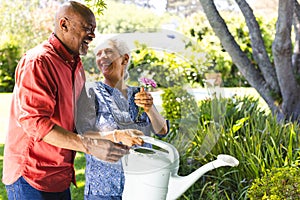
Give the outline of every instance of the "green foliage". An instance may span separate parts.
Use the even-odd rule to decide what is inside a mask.
[[[7,198],[7,196],[5,186],[1,181],[0,183],[0,199],[2,200],[6,200]],[[2,144],[0,144],[0,171],[2,172],[3,170],[3,161],[4,145]],[[2,181],[2,174],[1,172],[0,174],[0,178]]]
[[[213,160],[220,154],[226,154],[231,155],[238,159],[240,163],[238,167],[234,168],[220,168],[207,173],[192,186],[180,199],[245,199],[247,194],[248,189],[254,179],[259,177],[267,171],[275,167],[290,166],[299,164],[299,141],[297,133],[299,130],[299,125],[295,123],[278,124],[276,118],[268,114],[260,109],[258,100],[251,97],[245,97],[241,98],[236,96],[228,99],[224,98],[215,98],[203,100],[199,102],[198,114],[193,116],[197,121],[189,119],[191,123],[183,122],[188,124],[186,131],[177,135],[175,138],[171,138],[169,142],[176,146],[180,153],[180,175],[186,175],[197,169],[208,162]],[[173,122],[181,118],[175,113],[168,115],[168,119]],[[175,110],[179,106],[170,102],[168,110]],[[196,128],[190,124],[198,124]],[[181,143],[177,141],[180,138]],[[181,123],[178,128],[180,130]],[[188,140],[186,139],[188,134]]]
[[[181,120],[185,119],[190,118],[190,115],[197,111],[197,105],[193,95],[189,94],[186,90],[179,86],[175,86],[175,87],[166,88],[161,96],[163,101],[162,105],[163,109],[163,113],[162,114],[170,121],[171,127],[171,132],[175,132],[178,131],[180,124]]]
[[[84,199],[84,195],[85,177],[85,167],[86,163],[84,153],[80,152],[78,152],[76,153],[75,164],[74,164],[76,175],[77,187],[76,187],[73,185],[70,186],[71,194],[72,199],[77,199],[79,200]]]
[[[52,2],[48,2],[42,5],[38,0],[26,1],[11,0],[1,2],[0,7],[2,14],[0,15],[0,19],[2,23],[0,25],[0,29],[3,30],[0,37],[1,41],[14,40],[15,44],[21,48],[20,50],[22,54],[27,50],[39,44],[49,36],[53,29],[53,21],[55,13],[59,4]],[[47,13],[47,15],[41,15],[41,13]]]
[[[91,9],[96,16],[96,17],[99,16],[103,15],[103,12],[106,8],[106,3],[102,0],[85,0],[86,5]]]
[[[60,3],[56,1],[46,1],[42,3],[36,0],[34,1],[19,1],[14,0],[10,1],[5,1],[0,4],[0,9],[3,11],[0,17],[1,22],[0,27],[2,31],[0,38],[2,42],[0,44],[0,92],[11,92],[14,84],[14,71],[18,61],[23,53],[29,49],[39,44],[43,41],[47,39],[53,30],[53,25],[55,13]],[[87,5],[97,14],[100,15],[105,8],[105,3],[101,0],[86,0]],[[98,71],[93,68],[95,63],[93,54],[89,53],[89,57],[83,58],[83,62],[86,64],[87,71],[91,74],[98,74]],[[41,15],[41,13],[47,13],[47,15]]]
[[[278,199],[296,199],[299,195],[299,169],[294,166],[299,166],[300,156],[298,134],[300,130],[299,124],[295,123],[278,124],[276,117],[267,114],[260,109],[258,101],[251,97],[215,98],[198,101],[198,106],[187,91],[179,87],[173,88],[168,88],[162,96],[163,100],[169,102],[164,105],[166,109],[165,114],[175,128],[171,132],[167,138],[164,138],[178,149],[180,154],[180,162],[179,175],[186,175],[210,161],[215,159],[218,154],[228,154],[233,156],[239,160],[239,166],[233,168],[229,167],[222,167],[208,172],[189,188],[179,200],[217,199],[228,200],[253,198],[254,199],[262,199],[258,195],[269,195],[267,199],[272,199],[271,195],[282,195],[286,196],[278,196]],[[75,162],[76,173],[78,188],[71,186],[72,197],[75,199],[83,199],[85,161],[82,153],[78,153]],[[7,199],[3,183],[0,187],[0,198]],[[0,148],[0,170],[1,170],[3,159],[3,144]],[[280,191],[280,194],[276,194],[275,191]],[[175,101],[167,101],[172,98]],[[293,187],[296,189],[288,189]]]
[[[229,55],[223,48],[220,43],[219,39],[215,35],[209,23],[206,19],[205,15],[201,13],[190,16],[185,20],[185,26],[180,26],[180,31],[184,33],[188,37],[197,41],[197,45],[202,46],[206,53],[207,53],[206,58],[207,56],[206,62],[203,63],[203,71],[208,72],[221,72],[224,80],[226,79],[226,77],[232,74],[231,67],[233,65],[231,59]],[[224,85],[226,85],[226,81],[225,80]]]
[[[177,148],[181,154],[185,153],[185,149],[189,146],[192,141],[193,136],[190,131],[192,129],[197,129],[197,119],[198,107],[196,102],[194,96],[189,93],[186,89],[182,88],[182,86],[173,86],[175,87],[166,88],[162,94],[161,93],[163,111],[162,114],[165,118],[169,120],[170,126],[170,132],[163,140],[168,142],[172,141],[172,144],[177,147]]]
[[[14,70],[22,54],[27,50],[39,44],[49,36],[52,31],[53,19],[56,8],[56,4],[52,4],[50,3],[45,6],[40,5],[39,1],[20,1],[13,0],[9,1],[5,1],[1,2],[0,7],[2,13],[0,16],[0,28],[2,31],[0,37],[0,76],[0,92],[11,92],[14,85]],[[47,13],[47,15],[41,15],[41,13]]]
[[[134,5],[128,5],[112,1],[92,0],[86,0],[87,5],[97,13],[103,13],[96,15],[97,21],[97,30],[101,33],[120,33],[137,31],[154,31],[163,27],[167,24],[178,24],[180,32],[192,40],[187,42],[186,46],[192,50],[191,55],[179,55],[159,52],[155,52],[151,49],[143,48],[134,52],[133,62],[130,68],[132,72],[133,83],[136,84],[137,75],[142,72],[144,66],[150,72],[159,74],[155,77],[162,87],[179,85],[183,82],[187,82],[193,87],[203,86],[204,74],[208,72],[222,72],[223,86],[249,86],[247,82],[239,72],[234,64],[233,64],[229,55],[220,44],[219,40],[212,31],[208,22],[203,14],[199,14],[188,17],[182,21],[177,17],[167,14],[159,15],[147,9],[138,8]],[[53,18],[59,5],[59,1],[49,1],[42,3],[39,1],[19,1],[14,0],[1,2],[0,7],[3,12],[0,18],[1,22],[0,26],[2,33],[0,37],[1,41],[13,40],[20,50],[21,54],[40,43],[48,37],[53,29]],[[252,52],[247,27],[241,17],[225,13],[224,16],[229,25],[229,29],[235,37],[242,49],[254,63],[252,56]],[[257,18],[260,25],[263,37],[269,57],[273,61],[271,49],[272,41],[275,29],[274,26],[275,22],[266,20],[262,18]],[[89,52],[88,55],[82,58],[87,72],[87,76],[95,80],[99,79],[99,72],[95,65],[93,52]],[[193,41],[197,41],[197,45],[193,45]],[[93,49],[93,44],[91,44],[89,49]],[[47,13],[47,15],[41,15],[41,13]],[[134,69],[141,70],[137,72]]]
[[[14,82],[15,67],[17,66],[18,60],[20,57],[20,49],[19,47],[14,40],[8,40],[1,44],[0,47],[0,92],[10,92],[13,90]]]
[[[88,51],[87,55],[83,57],[81,57],[86,74],[86,80],[89,82],[93,81],[97,81],[101,80],[102,76],[102,75],[96,64],[96,62],[95,55],[93,51]],[[88,47],[91,49],[93,48],[92,44]]]
[[[203,70],[210,72],[210,71],[217,72],[221,72],[223,80],[224,86],[228,87],[245,86],[249,86],[248,82],[238,70],[234,63],[232,62],[231,58],[220,43],[219,39],[217,37],[212,30],[204,14],[199,13],[194,15],[193,15],[186,19],[184,21],[185,26],[180,26],[180,31],[184,33],[186,36],[196,40],[199,46],[201,46],[206,50],[207,54],[207,58],[205,63],[203,63]],[[227,24],[229,30],[239,45],[241,49],[245,52],[254,65],[255,63],[253,58],[251,45],[248,28],[243,17],[236,14],[228,13],[222,13],[222,14]],[[267,20],[262,17],[258,17],[257,19],[262,35],[266,48],[268,54],[271,62],[273,62],[272,49],[272,44],[273,38],[275,34],[275,19]]]
[[[167,88],[175,86],[179,86],[190,83],[193,84],[197,79],[197,82],[201,82],[203,86],[202,79],[203,75],[197,73],[197,69],[190,63],[173,53],[169,53],[164,51],[158,51],[151,49],[149,49],[144,45],[136,43],[137,49],[133,52],[131,54],[132,59],[129,67],[128,68],[130,74],[130,78],[129,80],[132,85],[137,85],[138,79],[142,76],[151,76],[151,78],[155,80],[160,88]]]
[[[114,1],[107,1],[106,9],[104,10],[102,15],[97,19],[97,30],[101,33],[118,33],[133,32],[137,30],[141,30],[152,29],[160,28],[162,24],[169,22],[171,19],[170,15],[166,14],[162,16],[157,16],[154,12],[147,9],[138,7],[134,5],[130,5],[121,3],[117,3]]]
[[[260,199],[279,200],[288,200],[299,199],[300,195],[300,171],[298,167],[281,167],[279,168],[272,168],[271,170],[267,170],[263,177],[255,179],[251,186],[248,190],[248,197],[252,200]]]

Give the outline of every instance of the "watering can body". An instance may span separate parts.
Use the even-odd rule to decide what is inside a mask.
[[[151,147],[141,147],[130,150],[130,154],[123,157],[122,159],[122,163],[125,176],[125,183],[123,195],[123,200],[172,200],[179,197],[195,182],[205,173],[213,169],[223,166],[234,166],[238,165],[238,161],[233,157],[225,155],[223,157],[206,164],[188,176],[182,177],[177,175],[179,164],[179,155],[177,150],[173,145],[151,137],[143,136],[144,142],[153,146]],[[225,162],[222,158],[225,156]]]
[[[175,147],[165,142],[149,137],[145,136],[143,138],[145,142],[149,144],[154,145],[164,150],[165,151],[157,150],[150,148],[139,148],[134,150],[130,150],[130,154],[124,157],[122,161],[125,178],[125,185],[123,194],[122,198],[125,200],[136,200],[140,199],[149,200],[165,200],[167,197],[169,181],[172,172],[177,173],[179,165],[179,155]]]

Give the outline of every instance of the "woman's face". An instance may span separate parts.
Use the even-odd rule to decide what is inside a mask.
[[[103,74],[105,78],[105,79],[109,79],[120,80],[123,78],[124,74],[125,67],[124,60],[124,56],[121,56],[117,50],[111,45],[107,45],[106,47],[99,50],[96,55],[96,62],[99,69]]]

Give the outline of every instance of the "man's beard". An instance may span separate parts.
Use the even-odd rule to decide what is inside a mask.
[[[83,43],[80,47],[79,51],[79,55],[81,55],[85,56],[87,53],[88,48],[85,49]]]

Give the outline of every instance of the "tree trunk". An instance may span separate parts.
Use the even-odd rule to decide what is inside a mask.
[[[294,51],[294,57],[291,36],[291,29],[293,22],[293,17],[294,9],[300,9],[297,0],[279,0],[278,19],[276,27],[276,33],[272,48],[274,60],[274,67],[271,62],[266,50],[262,37],[261,31],[251,8],[245,0],[235,0],[244,16],[249,32],[253,53],[253,57],[257,65],[252,63],[241,49],[229,31],[225,22],[218,11],[213,0],[200,0],[201,4],[209,22],[225,49],[230,55],[233,61],[237,66],[239,70],[248,81],[252,87],[254,87],[266,102],[273,113],[278,115],[279,119],[285,119],[290,118],[294,120],[298,119],[300,113],[299,86],[296,79],[297,75],[295,72],[298,71],[299,60],[298,56],[300,47]]]

